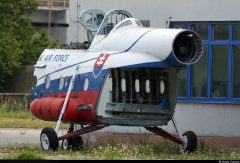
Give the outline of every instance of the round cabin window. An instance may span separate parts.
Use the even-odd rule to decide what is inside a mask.
[[[64,86],[64,78],[62,77],[60,77],[59,82],[59,90],[62,90]]]
[[[47,76],[45,79],[45,88],[48,89],[50,88],[51,80],[50,76]]]
[[[89,79],[87,78],[85,78],[83,84],[83,90],[86,91],[88,90],[89,86]]]

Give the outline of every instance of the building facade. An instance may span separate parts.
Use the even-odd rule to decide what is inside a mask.
[[[57,40],[61,41],[63,43],[68,43],[67,37],[67,33],[69,25],[69,0],[38,0],[39,5],[36,11],[33,12],[30,18],[32,20],[33,26],[37,29],[45,29],[47,30],[49,35]]]

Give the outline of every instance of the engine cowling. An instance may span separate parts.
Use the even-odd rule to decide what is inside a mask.
[[[177,36],[173,42],[173,48],[172,52],[174,56],[178,62],[184,65],[189,64],[193,64],[195,63],[201,58],[203,51],[202,43],[200,37],[195,32],[191,31],[186,31],[182,32]]]
[[[100,50],[113,51],[128,52],[148,54],[155,56],[162,61],[166,63],[171,67],[188,65],[189,64],[193,64],[197,62],[201,58],[203,51],[202,43],[199,35],[195,32],[190,30],[182,29],[177,29],[149,28],[129,27],[124,28],[116,30],[109,35],[96,45],[89,50]]]

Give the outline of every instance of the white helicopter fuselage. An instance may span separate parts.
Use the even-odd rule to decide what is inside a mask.
[[[33,100],[30,107],[32,114],[39,119],[50,121],[58,121],[55,130],[51,128],[46,128],[42,130],[40,140],[44,150],[52,149],[56,150],[58,146],[58,141],[63,139],[62,147],[68,150],[71,146],[77,146],[77,142],[81,142],[79,135],[87,133],[101,129],[110,125],[129,126],[143,126],[148,130],[182,145],[184,151],[195,152],[197,145],[197,136],[192,132],[187,132],[182,135],[175,122],[173,116],[175,111],[178,77],[178,68],[184,66],[196,63],[201,57],[203,52],[202,43],[198,34],[193,31],[184,29],[171,29],[149,28],[143,27],[139,21],[131,17],[131,14],[123,10],[112,10],[106,14],[99,10],[85,10],[80,17],[80,21],[91,35],[96,32],[96,35],[91,42],[91,46],[86,50],[54,49],[46,49],[39,58],[35,66],[34,76],[38,79],[36,85],[32,90],[32,94]],[[167,125],[170,120],[172,120],[179,136],[175,136],[156,126]],[[71,123],[68,134],[60,137],[57,136],[61,122]],[[116,21],[119,17],[124,19],[119,23],[108,33],[108,29],[113,23],[108,24],[108,20],[114,15],[116,15]],[[73,124],[81,124],[82,128],[74,131]],[[97,32],[94,27],[99,23],[98,17],[102,22]]]
[[[34,74],[37,79],[37,84],[33,91],[33,99],[36,99],[36,105],[32,105],[32,111],[35,116],[41,119],[55,121],[58,116],[60,106],[61,106],[66,95],[71,77],[75,74],[77,75],[77,81],[73,90],[76,97],[73,97],[74,105],[69,104],[69,116],[66,114],[62,121],[77,123],[96,123],[100,122],[109,124],[122,125],[135,125],[139,126],[158,125],[166,124],[171,119],[174,112],[177,83],[174,79],[176,76],[176,67],[180,67],[188,64],[192,64],[199,60],[202,51],[200,38],[195,32],[183,29],[172,29],[146,28],[136,24],[121,27],[121,25],[128,21],[134,22],[136,19],[131,18],[125,20],[117,25],[106,37],[99,36],[101,40],[96,37],[91,46],[88,50],[80,50],[46,49],[41,55],[37,62]],[[154,95],[162,96],[155,101],[150,97],[154,87],[160,92],[162,87],[159,83],[165,83],[167,93],[154,93]],[[186,53],[187,43],[191,44],[195,48],[195,52],[190,50]],[[154,69],[159,75],[154,76],[150,73],[144,77],[143,74],[147,74],[150,69]],[[41,110],[45,108],[38,105],[52,106],[48,112]],[[82,114],[87,115],[83,117],[92,117],[87,120],[76,117],[72,118],[73,115],[82,117]],[[121,91],[120,87],[126,87],[131,90],[120,93]],[[161,104],[167,102],[168,108],[163,108],[159,109]],[[110,101],[112,97],[111,91],[118,98],[114,101]],[[142,90],[138,92],[133,91],[134,87],[141,87]],[[114,79],[118,86],[113,86],[112,80],[114,75],[117,75]],[[60,102],[54,106],[54,100],[59,100],[60,97]],[[132,96],[139,96],[135,103]],[[159,82],[153,87],[151,87],[152,82]],[[182,45],[178,45],[180,41],[186,39]],[[136,80],[140,80],[141,83],[136,86]],[[122,75],[118,75],[115,70],[119,70]],[[138,77],[133,77],[134,73],[139,73]],[[123,114],[119,118],[115,113]],[[131,99],[122,100],[118,100],[126,97]],[[167,74],[165,77],[161,75],[162,72]],[[131,80],[131,83],[122,80]],[[133,73],[127,77],[128,72]],[[45,98],[52,97],[49,101]],[[90,98],[86,101],[86,96]],[[151,108],[149,112],[146,108]],[[149,114],[147,117],[143,114]],[[149,92],[145,91],[150,88]],[[117,88],[109,88],[111,87],[119,87]],[[52,116],[50,112],[54,112]],[[127,120],[130,116],[131,120]],[[183,58],[180,53],[183,53]],[[114,103],[114,106],[109,106]],[[166,79],[160,80],[162,78]]]

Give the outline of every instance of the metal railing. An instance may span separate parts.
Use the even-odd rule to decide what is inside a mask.
[[[54,8],[69,8],[69,0],[38,0],[39,2],[39,7],[42,7],[51,8],[49,7]]]

